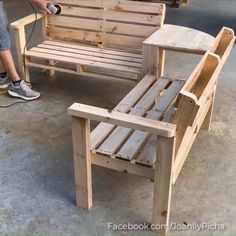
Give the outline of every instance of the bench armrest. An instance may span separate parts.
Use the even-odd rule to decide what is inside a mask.
[[[71,107],[68,108],[68,114],[72,116],[88,119],[95,120],[101,122],[109,123],[115,125],[121,126],[129,128],[143,131],[166,137],[173,137],[176,132],[176,125],[160,121],[153,120],[142,117],[140,117],[133,115],[119,112],[115,111],[110,111],[106,109],[96,107],[82,104],[78,103],[74,103]]]
[[[26,39],[25,26],[29,24],[34,22],[35,20],[39,20],[44,18],[47,15],[44,13],[37,13],[37,15],[33,14],[32,14],[21,19],[17,21],[11,23],[10,26],[12,30],[13,36],[15,40],[16,50],[17,57],[18,63],[18,67],[19,73],[21,77],[27,80],[25,70],[24,59],[24,55],[26,48]]]
[[[11,23],[10,25],[12,29],[18,29],[27,25],[35,21],[35,20],[39,20],[45,17],[45,14],[43,13],[37,13],[37,18],[35,14],[32,14],[25,17],[16,21]]]

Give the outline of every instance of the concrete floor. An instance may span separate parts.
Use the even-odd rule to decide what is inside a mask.
[[[150,222],[151,216],[153,183],[145,179],[93,166],[93,180],[94,208],[90,212],[76,207],[74,187],[70,120],[65,111],[74,101],[108,108],[112,108],[136,84],[132,82],[77,78],[63,74],[57,74],[55,78],[50,79],[43,74],[32,77],[35,85],[42,93],[42,99],[25,104],[21,104],[5,109],[0,109],[0,235],[56,235],[70,236],[84,235],[156,235],[150,231],[108,231],[107,222],[120,223],[135,223]],[[177,223],[217,223],[226,225],[225,231],[171,231],[169,235],[236,235],[236,167],[235,163],[236,159],[236,87],[235,72],[236,46],[232,53],[221,74],[219,81],[211,132],[201,132],[194,144],[187,160],[174,188],[171,209],[171,221]],[[235,14],[236,4],[235,0],[192,0],[190,6],[179,9],[168,9],[167,22],[190,26],[216,35],[222,25],[235,26],[236,18]],[[187,55],[180,56],[172,53],[167,56],[168,64],[167,75],[185,79],[200,58]],[[32,11],[25,1],[19,1],[7,0],[6,4],[9,15],[10,21],[21,17]],[[14,100],[5,95],[0,95],[0,105],[9,103]]]

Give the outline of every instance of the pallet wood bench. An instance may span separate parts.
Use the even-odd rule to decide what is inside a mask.
[[[30,81],[29,70],[30,67],[45,69],[49,71],[51,76],[57,71],[86,76],[112,79],[113,78],[118,78],[140,80],[147,73],[155,73],[159,69],[161,75],[161,67],[164,62],[164,51],[161,47],[157,50],[158,45],[163,45],[163,40],[169,43],[172,39],[172,48],[177,50],[183,45],[187,45],[183,49],[189,53],[205,53],[210,46],[214,38],[208,34],[189,28],[178,26],[163,25],[166,11],[165,4],[148,2],[121,0],[59,0],[57,1],[62,7],[62,15],[53,15],[37,14],[37,20],[42,20],[42,41],[30,48],[26,47],[26,40],[25,27],[36,20],[35,15],[31,15],[12,23],[11,27],[14,33],[20,73],[25,80]],[[184,44],[183,37],[176,37],[176,34],[188,34],[189,43]],[[157,67],[158,60],[160,65]],[[147,59],[151,57],[151,61]]]
[[[154,189],[152,223],[167,226],[162,232],[167,233],[169,222],[171,195],[171,189],[176,180],[199,130],[204,129],[208,130],[210,126],[218,76],[230,52],[235,40],[234,32],[230,29],[224,27],[217,37],[212,47],[203,57],[187,81],[175,80],[154,75],[146,75],[122,100],[112,111],[92,106],[75,103],[67,110],[72,119],[72,128],[74,159],[76,194],[77,206],[89,209],[92,207],[92,189],[91,164],[93,164],[120,171],[145,177],[154,180]],[[101,122],[90,134],[90,120],[95,120]]]
[[[165,4],[160,3],[142,2],[138,2],[122,0],[58,0],[57,3],[61,4],[62,8],[62,14],[58,15],[53,15],[37,14],[37,20],[43,20],[43,41],[39,44],[25,51],[25,26],[35,21],[35,14],[12,23],[11,26],[15,33],[17,48],[18,60],[20,63],[19,67],[23,70],[25,60],[25,72],[21,71],[22,76],[24,73],[29,81],[28,67],[35,67],[49,69],[51,75],[58,71],[87,76],[108,78],[117,77],[134,79],[141,78],[142,68],[142,42],[163,25],[165,16]]]

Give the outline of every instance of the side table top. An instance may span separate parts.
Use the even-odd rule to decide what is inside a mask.
[[[166,49],[180,51],[188,53],[204,54],[213,44],[215,39],[214,37],[208,34],[198,30],[182,26],[166,24],[165,24],[142,43],[147,44],[155,46]]]

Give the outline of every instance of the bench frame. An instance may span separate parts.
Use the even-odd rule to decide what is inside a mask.
[[[44,40],[50,40],[55,38],[57,41],[58,33],[54,31],[53,21],[54,22],[57,16],[49,16],[40,12],[38,15],[33,14],[10,24],[14,34],[16,44],[16,48],[20,74],[26,81],[30,81],[29,71],[29,67],[34,67],[48,70],[50,76],[54,75],[56,71],[91,77],[100,78],[121,78],[139,80],[142,75],[142,68],[139,68],[133,70],[128,70],[130,66],[127,63],[127,71],[124,70],[116,65],[111,63],[111,69],[109,66],[110,73],[100,73],[87,70],[87,68],[93,67],[98,68],[103,68],[95,59],[96,67],[93,63],[90,65],[86,64],[61,61],[62,62],[76,66],[72,69],[57,65],[57,62],[61,62],[59,58],[58,61],[51,58],[45,59],[45,63],[39,63],[38,61],[34,61],[31,59],[41,59],[35,55],[31,55],[30,50],[26,49],[26,40],[25,27],[35,21],[42,20],[42,31]],[[148,27],[153,30],[150,34],[163,25],[165,17],[165,10],[166,12],[165,4],[159,3],[155,3],[135,2],[123,0],[119,1],[113,0],[108,4],[115,4],[115,6],[110,7],[114,10],[121,11],[117,13],[123,13],[123,7],[128,9],[127,14],[130,15],[130,21],[134,27],[136,23],[139,26],[138,19],[131,19],[143,14],[146,18],[145,20],[146,24],[145,26],[141,24],[140,27]],[[97,37],[102,40],[94,43],[91,39],[92,44],[97,42],[97,48],[102,50],[107,48],[111,50],[117,50],[120,52],[136,53],[136,55],[140,55],[140,59],[142,60],[142,41],[150,35],[144,35],[144,39],[140,36],[131,37],[120,34],[125,40],[127,37],[127,46],[119,49],[111,45],[106,46],[106,36],[107,32],[99,32]],[[75,40],[77,36],[81,38],[80,32],[71,30],[65,32],[69,34],[64,39],[60,38],[60,42],[72,43],[75,45],[82,45],[72,41],[70,35],[72,31]],[[132,50],[128,47],[131,43],[132,38],[137,39],[136,41],[140,44],[138,49]],[[126,27],[124,23],[117,22],[117,27],[112,27],[114,31],[118,30],[122,31]],[[63,4],[67,4],[65,0],[59,0],[67,15],[71,8]],[[86,3],[86,1],[81,1],[82,10],[84,6],[93,7],[92,3]],[[107,4],[108,0],[97,1],[99,0],[94,0],[94,4]],[[100,20],[101,28],[104,28],[103,24],[107,23],[104,15],[105,19]],[[150,10],[152,7],[159,12],[149,13],[148,7]],[[90,46],[86,37],[86,40],[80,40],[88,46]],[[144,5],[144,10],[141,12],[137,9]],[[154,22],[154,17],[151,16],[154,16],[158,18],[158,23]],[[75,5],[77,2],[73,0],[69,0]],[[143,34],[148,34],[146,30],[142,30]],[[103,64],[103,56],[99,59]],[[134,10],[130,7],[133,3]],[[72,6],[70,11],[73,11],[74,6]],[[118,75],[112,73],[117,71]],[[142,67],[142,63],[140,61],[140,66]],[[128,12],[133,11],[133,14]],[[53,25],[48,26],[49,23]],[[70,19],[76,18],[75,16]],[[87,8],[91,10],[92,8]],[[151,14],[149,18],[149,14]]]
[[[169,226],[171,196],[172,188],[181,170],[194,141],[200,129],[209,130],[211,121],[218,76],[233,46],[235,39],[234,32],[230,29],[224,27],[216,38],[214,46],[206,53],[198,65],[181,90],[175,104],[177,110],[171,118],[170,122],[158,121],[119,112],[76,103],[71,106],[67,111],[72,118],[72,129],[75,179],[76,193],[76,201],[78,206],[89,210],[92,206],[92,184],[91,165],[93,164],[120,171],[146,177],[154,181],[153,211],[152,218],[152,223],[156,225],[163,225],[166,227],[161,227],[160,232],[167,234]],[[152,168],[150,168],[125,161],[111,158],[95,153],[90,150],[90,120],[94,120],[129,128],[148,132],[157,136],[158,140],[157,145],[157,154],[156,165]]]

